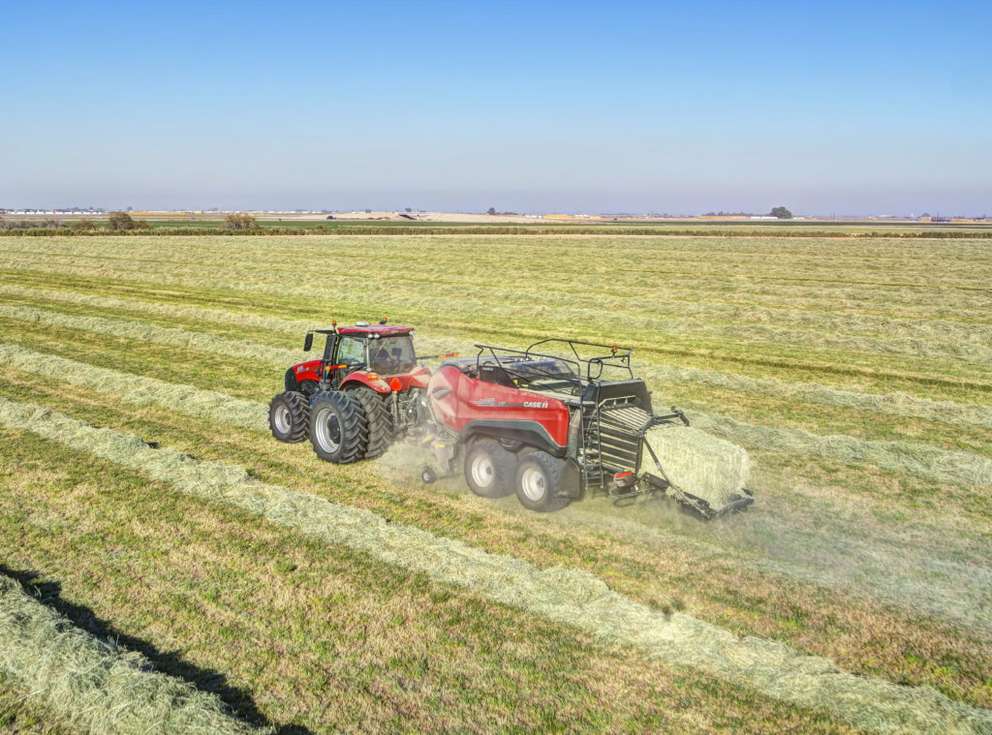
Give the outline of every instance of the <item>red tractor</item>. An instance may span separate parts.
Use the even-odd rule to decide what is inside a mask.
[[[702,498],[671,483],[647,436],[658,428],[690,423],[681,410],[655,416],[646,384],[632,374],[629,349],[570,340],[547,339],[521,351],[478,344],[475,357],[445,360],[434,373],[418,365],[409,328],[362,324],[320,332],[328,336],[323,358],[294,366],[286,373],[286,392],[274,397],[269,414],[273,435],[284,441],[300,441],[308,435],[319,457],[341,464],[381,455],[394,439],[404,434],[430,450],[433,459],[421,472],[425,483],[463,471],[467,486],[478,495],[494,499],[515,493],[523,506],[536,511],[554,511],[589,493],[604,493],[619,501],[654,493],[670,496],[704,519],[749,506],[752,495],[741,487],[723,488]],[[557,347],[557,355],[536,350]],[[305,345],[309,350],[313,333],[309,333]]]
[[[270,403],[269,422],[273,436],[283,442],[301,442],[309,436],[317,456],[335,463],[348,463],[379,456],[384,453],[395,437],[405,431],[411,421],[419,423],[419,390],[426,388],[430,375],[429,369],[419,365],[413,348],[412,327],[387,325],[385,320],[377,324],[359,322],[352,326],[307,332],[303,349],[310,352],[315,333],[325,335],[326,340],[321,358],[293,365],[285,374],[285,392],[276,395]]]

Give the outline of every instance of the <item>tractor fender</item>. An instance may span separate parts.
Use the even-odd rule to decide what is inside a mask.
[[[391,393],[391,389],[386,381],[376,374],[370,374],[366,371],[356,371],[349,374],[342,382],[340,386],[341,391],[360,386],[365,386],[376,392],[384,395]]]
[[[286,372],[284,378],[284,386],[286,392],[299,392],[299,383],[295,376],[293,368],[289,368]]]

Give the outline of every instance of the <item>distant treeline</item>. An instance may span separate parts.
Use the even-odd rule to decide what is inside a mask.
[[[507,226],[485,225],[424,225],[408,226],[391,224],[331,226],[324,225],[256,226],[240,230],[218,225],[174,226],[155,224],[150,227],[127,230],[115,230],[93,224],[83,227],[50,223],[0,223],[0,236],[26,237],[73,236],[268,236],[341,235],[523,235],[551,236],[558,235],[608,235],[749,238],[857,238],[954,239],[969,238],[992,239],[992,231],[958,230],[859,230],[765,227],[758,229],[711,229],[704,227],[679,229],[667,227],[630,227],[621,225],[548,227],[539,225]]]

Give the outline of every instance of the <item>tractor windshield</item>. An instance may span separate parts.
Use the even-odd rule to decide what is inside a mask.
[[[410,335],[398,335],[373,340],[369,340],[368,349],[371,370],[386,375],[391,375],[411,371],[416,365],[416,356],[414,350],[413,341]]]

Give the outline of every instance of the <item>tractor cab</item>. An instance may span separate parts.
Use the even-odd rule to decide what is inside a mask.
[[[413,342],[413,327],[358,322],[351,326],[315,330],[307,333],[304,343],[304,351],[313,349],[314,335],[325,335],[325,341],[321,358],[300,363],[290,368],[286,375],[286,389],[310,394],[316,391],[321,382],[329,383],[332,388],[341,388],[343,384],[355,379],[360,379],[378,392],[388,392],[398,384],[390,378],[397,378],[402,389],[406,389],[410,376],[419,370]]]

